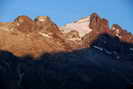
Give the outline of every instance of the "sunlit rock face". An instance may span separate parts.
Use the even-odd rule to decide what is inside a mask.
[[[35,20],[36,28],[37,32],[41,33],[46,34],[52,37],[52,36],[56,36],[59,37],[60,36],[61,38],[62,34],[59,29],[57,25],[47,16],[38,16]]]
[[[74,30],[71,31],[64,34],[65,37],[65,41],[68,42],[69,45],[74,49],[78,49],[82,48],[82,40],[80,36],[78,31]]]
[[[17,26],[17,30],[21,31],[19,32],[29,33],[33,32],[35,29],[35,25],[33,20],[32,22],[32,18],[31,20],[28,16],[20,16],[16,18],[15,21]]]
[[[95,13],[94,13],[89,16],[87,16],[71,23],[69,23],[61,27],[57,25],[47,16],[39,16],[37,17],[33,20],[27,16],[18,16],[15,20],[14,22],[2,23],[1,21],[0,26],[0,49],[2,50],[6,50],[13,53],[18,56],[22,56],[25,55],[30,54],[34,56],[38,56],[42,54],[43,53],[47,53],[64,52],[76,50],[90,47],[90,46],[94,40],[96,40],[99,35],[105,33],[109,34],[115,37],[115,36],[124,41],[128,42],[133,43],[133,38],[132,34],[127,32],[124,30],[118,25],[113,25],[111,29],[110,29],[108,24],[108,20],[102,18]]]
[[[113,24],[111,29],[112,35],[116,36],[123,41],[131,43],[133,43],[133,35],[129,32],[128,32],[121,27],[117,24]]]
[[[6,50],[13,53],[18,56],[31,55],[36,57],[37,56],[41,55],[43,53],[53,53],[61,51],[67,51],[71,49],[68,44],[66,44],[63,36],[64,36],[60,31],[57,25],[52,22],[49,17],[44,16],[36,17],[38,18],[34,21],[28,17],[26,16],[18,16],[15,21],[10,23],[0,23],[0,36],[1,34],[0,41],[0,49],[2,50]]]
[[[110,31],[108,23],[108,20],[105,19],[100,17],[95,13],[91,14],[90,18],[90,22],[89,26],[92,30],[93,28],[93,31],[101,33],[107,32],[108,34]]]
[[[89,47],[92,43],[93,40],[96,40],[98,35],[105,33],[110,34],[110,29],[109,28],[108,21],[106,19],[102,18],[101,18],[95,13],[94,13],[90,15],[90,19],[89,28],[93,30],[92,31],[86,34],[84,34],[86,35],[82,37],[82,43],[84,46],[85,47]]]
[[[45,22],[50,19],[48,16],[39,16],[34,20],[36,21]]]

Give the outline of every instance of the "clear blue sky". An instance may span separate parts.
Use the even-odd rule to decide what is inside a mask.
[[[65,24],[91,14],[92,12],[96,12],[97,13],[102,17],[107,18],[110,22],[110,24],[118,24],[122,26],[125,29],[133,33],[133,0],[0,0],[0,22],[2,22],[13,21],[17,16],[22,15],[26,15],[32,17],[30,18],[34,18],[37,16],[50,16],[51,18],[56,24],[61,25]]]

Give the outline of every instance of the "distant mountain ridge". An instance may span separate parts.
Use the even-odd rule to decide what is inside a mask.
[[[130,33],[122,29],[119,25],[115,24],[110,28],[109,29],[108,20],[105,19],[100,17],[95,13],[94,13],[89,16],[82,18],[79,20],[65,25],[61,27],[57,26],[48,16],[39,16],[33,20],[26,16],[20,16],[16,18],[14,22],[6,23],[0,23],[0,48],[1,50],[5,50],[13,53],[17,56],[21,56],[28,55],[38,56],[42,54],[43,53],[52,53],[69,51],[78,50],[78,49],[90,47],[90,46],[95,39],[101,34],[106,33],[112,36],[117,37],[121,40],[129,43],[133,43],[133,35]]]

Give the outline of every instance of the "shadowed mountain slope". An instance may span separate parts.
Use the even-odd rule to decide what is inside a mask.
[[[94,41],[90,48],[86,48],[69,52],[62,52],[50,54],[45,54],[33,60],[33,58],[29,56],[18,57],[9,52],[3,51],[0,52],[0,88],[3,89],[11,89],[9,88],[16,89],[127,89],[133,82],[133,65],[132,56],[128,59],[121,57],[121,52],[120,54],[121,49],[116,48],[123,45],[124,46],[123,50],[124,50],[128,49],[125,47],[133,47],[133,44],[125,43],[121,42],[118,38],[115,38],[107,34],[104,34],[99,36],[97,40]],[[106,41],[106,47],[105,45],[103,48],[103,41]],[[115,42],[115,47],[111,48],[110,45],[114,44]],[[133,52],[131,50],[127,50],[126,54],[127,53]],[[116,55],[112,53],[114,51],[118,54]],[[123,56],[128,56],[128,53]],[[118,60],[117,56],[120,56]],[[108,46],[110,47],[105,48]]]

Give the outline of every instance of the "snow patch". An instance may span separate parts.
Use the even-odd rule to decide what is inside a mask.
[[[93,30],[90,28],[89,29],[90,20],[90,16],[87,17],[79,20],[80,21],[73,22],[69,24],[67,24],[63,27],[62,27],[65,33],[69,32],[73,30],[75,30],[79,32],[80,37],[82,37],[88,33],[89,33]]]
[[[129,50],[133,51],[133,48],[129,48]]]
[[[40,35],[44,37],[51,38],[51,36],[48,36],[50,35],[45,33],[39,32]]]
[[[105,53],[111,55],[112,53],[113,52],[106,50],[108,49],[104,49]]]
[[[75,23],[79,23],[90,22],[90,16],[88,16],[83,18],[82,18]]]
[[[95,48],[101,51],[103,51],[103,48],[96,46],[92,46]]]

